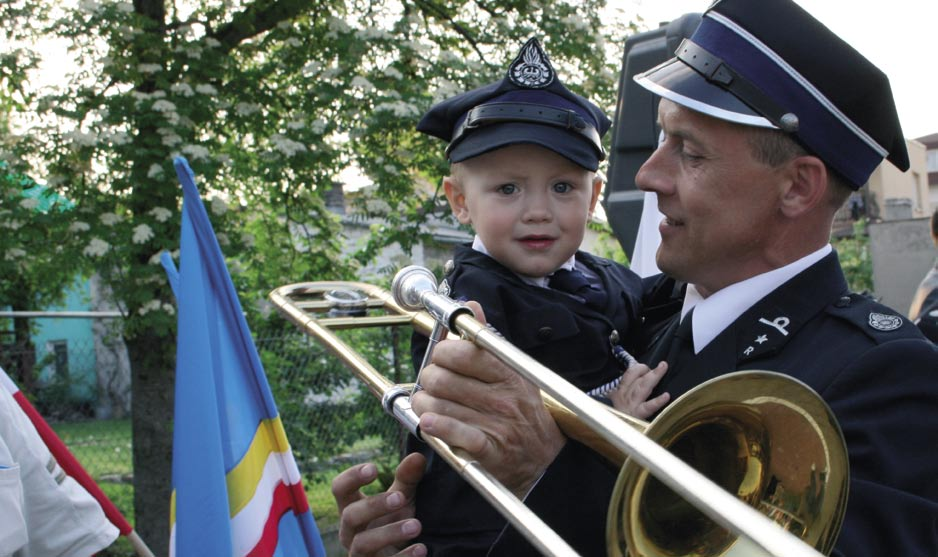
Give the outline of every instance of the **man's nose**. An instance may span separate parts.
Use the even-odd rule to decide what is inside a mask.
[[[641,190],[659,193],[668,193],[673,187],[673,182],[664,160],[665,154],[663,149],[657,148],[639,169],[635,177],[636,186]]]

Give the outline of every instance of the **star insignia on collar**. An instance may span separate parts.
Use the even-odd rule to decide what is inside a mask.
[[[767,341],[767,335],[759,335],[755,340],[756,343],[761,344]]]

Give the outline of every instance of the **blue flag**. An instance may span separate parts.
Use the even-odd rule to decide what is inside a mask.
[[[184,557],[326,556],[306,498],[305,491],[255,346],[218,243],[195,184],[194,174],[183,157],[173,161],[183,189],[183,207],[179,274],[166,254],[162,258],[177,298],[178,327],[173,446],[170,556]]]

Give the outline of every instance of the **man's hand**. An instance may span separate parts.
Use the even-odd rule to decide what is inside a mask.
[[[348,551],[349,557],[381,557],[392,556],[423,557],[428,553],[424,544],[406,545],[421,532],[421,523],[414,518],[414,497],[417,484],[423,476],[426,460],[422,454],[414,453],[402,460],[397,469],[394,482],[387,492],[365,497],[360,488],[373,482],[377,477],[377,467],[371,463],[356,465],[340,473],[332,482],[332,493],[336,500],[341,518],[339,533],[340,542]]]
[[[454,448],[462,449],[520,498],[524,496],[563,447],[566,439],[544,406],[538,389],[487,352],[464,340],[447,340],[439,343],[433,352],[432,363],[421,372],[422,391],[416,394],[412,402],[414,409],[420,417],[420,429],[425,433],[439,438]],[[479,320],[485,322],[478,304],[469,302]]]

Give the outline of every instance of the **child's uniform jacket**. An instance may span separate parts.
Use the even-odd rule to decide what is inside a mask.
[[[488,322],[510,342],[584,391],[603,385],[621,376],[624,370],[613,356],[611,338],[633,353],[641,318],[642,281],[634,272],[615,262],[579,250],[576,254],[577,267],[585,266],[599,277],[607,297],[605,306],[600,310],[591,309],[581,301],[566,293],[529,284],[489,256],[474,250],[468,244],[457,247],[445,278],[450,288],[450,296],[461,301],[475,300],[481,304]],[[431,556],[484,555],[506,522],[481,496],[428,448],[410,437],[406,452],[421,451],[428,456],[428,470],[417,489],[416,513],[424,526],[419,541],[429,545]],[[412,353],[415,370],[420,366],[428,339],[415,333],[412,342]]]

